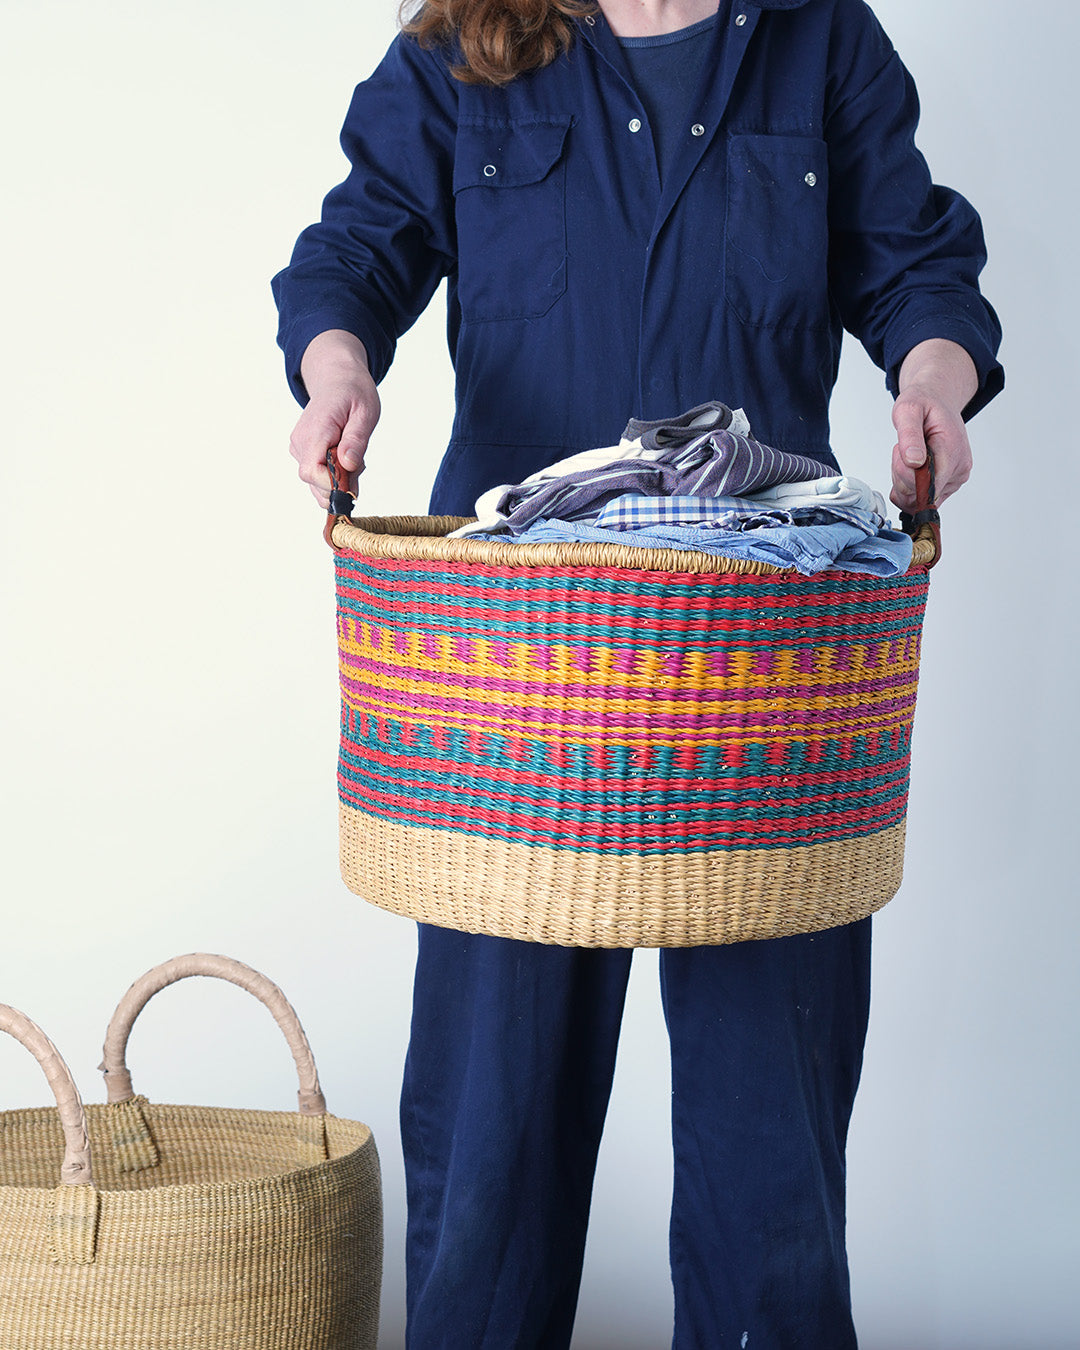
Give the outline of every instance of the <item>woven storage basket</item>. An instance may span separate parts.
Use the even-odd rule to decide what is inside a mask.
[[[443,537],[465,520],[435,517],[349,519],[339,513],[326,532],[335,550],[342,709],[339,772],[341,871],[348,886],[370,902],[421,921],[461,930],[563,945],[609,947],[716,944],[817,930],[865,917],[891,899],[901,880],[911,736],[928,568],[936,558],[936,527],[921,529],[909,573],[893,580],[829,571],[814,576],[696,553],[588,544],[526,545]]]
[[[24,1015],[0,1006],[0,1029],[15,1035],[37,1055],[55,1091],[58,1107],[0,1113],[0,1350],[375,1350],[381,1266],[381,1208],[378,1158],[369,1128],[327,1114],[305,1034],[280,990],[255,971],[222,957],[192,956],[165,963],[140,980],[123,1000],[108,1030],[104,1066],[111,1104],[83,1107],[69,1073],[52,1043]],[[289,1040],[300,1075],[299,1113],[155,1105],[133,1093],[123,1057],[131,1024],[151,994],[185,975],[217,975],[241,985],[267,1003]],[[87,1129],[94,1145],[92,1171]]]

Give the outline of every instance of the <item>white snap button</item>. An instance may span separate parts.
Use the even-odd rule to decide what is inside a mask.
[[[642,123],[640,119],[634,118],[628,124],[629,130],[633,133],[639,132],[642,126]]]
[[[747,16],[745,13],[741,13],[736,16],[735,21],[736,26],[743,26],[747,21]]]
[[[484,166],[483,172],[486,177],[494,177],[497,171],[495,166],[491,164]]]
[[[590,14],[585,16],[585,23],[589,26],[595,26],[596,22],[595,16]]]
[[[702,124],[697,123],[692,126],[691,131],[693,136],[698,137],[702,136],[706,130]]]
[[[816,174],[812,171],[805,174],[804,181],[808,186],[812,187],[816,185],[817,179]]]

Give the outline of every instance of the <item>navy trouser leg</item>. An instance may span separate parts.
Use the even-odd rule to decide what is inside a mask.
[[[857,1345],[851,1317],[845,1241],[845,1149],[847,1129],[860,1073],[869,1006],[870,919],[817,934],[727,946],[664,951],[661,955],[662,992],[672,1048],[673,1130],[675,1173],[670,1240],[675,1302],[675,1350],[851,1350]]]
[[[410,1350],[565,1350],[570,1341],[579,1285],[594,1170],[613,1073],[631,952],[567,949],[467,934],[421,925],[412,1028],[401,1106],[408,1203],[407,1260],[407,1344]]]

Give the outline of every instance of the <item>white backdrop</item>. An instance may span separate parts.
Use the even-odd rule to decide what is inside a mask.
[[[344,166],[335,138],[353,84],[371,70],[394,31],[394,0],[140,3],[1,0],[3,470],[3,918],[0,995],[46,1025],[92,1101],[103,1026],[120,992],[150,964],[192,948],[228,952],[267,971],[292,997],[310,1034],[332,1111],[373,1125],[384,1161],[387,1235],[383,1346],[403,1345],[402,1188],[395,1097],[407,1035],[413,927],[353,898],[337,879],[334,768],[337,707],[331,571],[318,514],[285,451],[295,410],[282,381],[268,281]],[[1065,2],[1026,11],[1002,0],[881,0],[876,9],[917,78],[925,107],[921,143],[939,180],[961,188],[981,208],[992,255],[984,283],[1005,324],[1009,391],[972,424],[977,475],[946,511],[946,558],[936,573],[925,644],[906,885],[876,923],[874,1006],[866,1072],[853,1126],[850,1156],[850,1246],[857,1319],[866,1350],[1068,1350],[1079,1343],[1075,956],[1080,897],[1070,854],[1076,801],[1076,596],[1070,551],[1077,292],[1076,7]],[[638,957],[599,1174],[575,1346],[580,1350],[656,1350],[671,1338],[665,1246],[669,1177],[666,1056],[652,953]],[[156,1099],[287,1108],[294,1102],[290,1059],[269,1017],[233,988],[196,980],[165,992],[141,1019],[131,1046],[136,1085]],[[362,494],[368,512],[422,511],[452,413],[450,376],[437,304],[400,346]],[[883,380],[852,344],[834,407],[834,444],[849,468],[884,486],[892,438]],[[7,1038],[0,1047],[0,1108],[46,1100],[37,1067]]]

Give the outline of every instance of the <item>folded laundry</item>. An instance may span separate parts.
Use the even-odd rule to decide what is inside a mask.
[[[777,485],[749,496],[686,496],[658,497],[629,493],[605,503],[592,522],[603,528],[626,530],[668,524],[744,530],[794,524],[826,524],[839,521],[854,525],[871,535],[887,523],[884,498],[859,479],[835,475],[829,478]]]
[[[601,507],[614,498],[632,492],[649,496],[748,494],[785,482],[801,482],[830,475],[826,466],[810,458],[776,450],[731,427],[746,425],[745,417],[720,403],[703,405],[679,417],[655,423],[629,422],[620,445],[581,452],[542,469],[519,485],[501,485],[480,496],[476,504],[477,521],[454,532],[456,536],[505,532],[518,534],[540,518],[568,520],[594,517]]]
[[[642,529],[608,530],[582,520],[540,519],[515,536],[499,532],[480,536],[509,543],[595,542],[654,549],[695,550],[726,558],[760,561],[812,575],[831,566],[839,570],[891,577],[908,571],[912,556],[912,542],[908,535],[886,528],[868,536],[860,527],[844,522],[807,525],[780,525],[770,528],[746,531],[686,525],[657,525]]]

